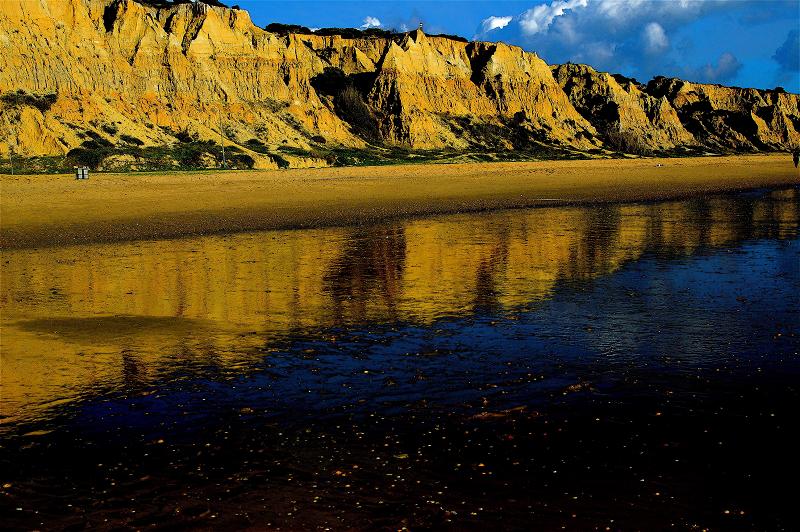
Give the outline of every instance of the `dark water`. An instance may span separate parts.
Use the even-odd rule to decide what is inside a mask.
[[[410,529],[628,530],[639,529],[796,530],[800,385],[800,191],[795,188],[656,204],[547,209],[430,218],[372,227],[275,232],[167,241],[3,252],[2,274],[2,410],[0,466],[2,528],[14,529],[155,528]]]

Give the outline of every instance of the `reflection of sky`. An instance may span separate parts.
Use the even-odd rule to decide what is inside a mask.
[[[590,350],[612,353],[620,357],[651,356],[668,356],[699,365],[723,361],[733,356],[745,358],[772,351],[772,335],[781,330],[781,325],[796,330],[800,319],[800,242],[795,240],[787,242],[759,242],[705,256],[665,263],[653,258],[633,263],[613,276],[597,280],[594,284],[595,305],[603,311],[596,313],[593,333],[582,335]]]

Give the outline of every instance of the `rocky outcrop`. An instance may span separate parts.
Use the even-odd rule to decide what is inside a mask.
[[[798,109],[800,96],[779,90],[763,90],[694,83],[672,78],[658,77],[648,83],[646,91],[654,96],[667,99],[677,112],[681,121],[694,136],[699,144],[720,150],[750,151],[783,149],[800,146],[800,113]]]
[[[571,153],[611,149],[630,151],[616,142],[621,133],[637,138],[646,150],[670,150],[694,145],[719,151],[782,149],[798,143],[798,95],[722,87],[658,78],[644,85],[580,65],[548,66],[538,55],[501,43],[465,42],[452,38],[429,36],[419,30],[399,35],[348,38],[307,34],[276,35],[254,25],[246,11],[198,3],[149,5],[135,0],[5,0],[0,15],[0,127],[10,142],[0,142],[0,154],[12,148],[20,155],[63,155],[75,150],[127,145],[135,158],[141,158],[136,150],[180,144],[189,141],[223,144],[259,167],[337,163],[324,151],[379,149],[447,150],[457,153],[532,153],[548,147]]]
[[[682,147],[691,147],[725,152],[737,151],[783,150],[800,145],[800,114],[798,110],[799,96],[780,90],[762,90],[693,83],[673,78],[657,77],[645,85],[622,76],[596,71],[587,65],[565,64],[551,67],[556,79],[575,107],[597,127],[608,147],[615,148],[617,142],[636,144],[639,149],[653,151],[667,151]]]
[[[592,121],[607,141],[613,139],[615,134],[626,134],[639,140],[647,149],[660,150],[667,150],[680,146],[697,144],[696,139],[682,124],[676,111],[665,97],[654,97],[646,92],[646,88],[633,80],[603,72],[599,72],[586,65],[565,64],[552,67],[554,76],[570,101],[584,117]]]

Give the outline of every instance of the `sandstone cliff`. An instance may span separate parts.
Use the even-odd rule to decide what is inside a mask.
[[[162,165],[216,164],[222,143],[234,164],[261,167],[341,164],[358,160],[342,155],[376,150],[410,152],[437,150],[484,157],[490,154],[525,157],[545,153],[567,156],[588,152],[708,149],[716,151],[784,149],[800,143],[797,94],[696,84],[660,77],[645,85],[579,65],[549,66],[535,54],[501,43],[466,42],[416,31],[400,35],[348,38],[307,34],[276,35],[254,25],[246,11],[196,3],[150,5],[133,0],[4,0],[0,16],[0,130],[8,141],[0,141],[0,153],[7,154],[10,147],[19,155],[104,155],[91,161],[98,167],[133,166],[147,153],[158,155]]]

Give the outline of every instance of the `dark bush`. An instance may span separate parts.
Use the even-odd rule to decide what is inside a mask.
[[[326,142],[326,138],[320,135],[315,135],[311,137],[312,141],[317,143],[320,144],[325,144]]]
[[[203,141],[193,140],[176,146],[174,155],[180,166],[188,168],[201,168],[205,166],[202,162],[203,155],[207,153],[212,155],[218,160],[222,160],[221,151],[221,147],[212,141]]]
[[[390,38],[396,35],[396,32],[379,28],[368,28],[362,32],[363,36],[371,37]]]
[[[304,148],[296,146],[281,146],[277,149],[281,152],[300,157],[309,157],[312,153],[310,151]]]
[[[460,42],[470,42],[465,38],[460,36],[448,34],[432,34],[428,36],[434,37],[438,37],[452,40]]]
[[[361,30],[354,28],[321,28],[312,33],[316,35],[329,36],[340,36],[343,38],[347,38],[351,39],[363,37],[363,33]]]
[[[271,23],[263,28],[267,31],[281,35],[286,35],[291,33],[296,34],[312,34],[311,30],[307,27],[294,24]]]
[[[349,124],[355,133],[370,142],[376,143],[382,141],[378,128],[377,122],[371,111],[365,102],[360,92],[351,85],[347,85],[335,98],[334,103],[337,114]]]
[[[97,150],[111,147],[113,145],[108,141],[100,137],[98,138],[91,140],[87,140],[83,142],[81,146],[85,149],[92,150]]]
[[[637,86],[643,86],[640,82],[634,78],[627,77],[620,74],[610,74],[621,86],[625,84],[630,83]]]
[[[125,143],[137,146],[141,146],[145,143],[144,142],[137,138],[126,134],[122,134],[121,133],[120,138]]]
[[[79,166],[85,166],[95,170],[105,157],[110,153],[105,149],[74,148],[67,153],[67,157]]]
[[[331,36],[338,36],[347,39],[370,38],[380,38],[389,39],[401,36],[403,33],[391,29],[375,28],[368,28],[364,30],[356,28],[343,28],[335,27],[321,28],[313,31],[307,27],[294,24],[271,23],[263,28],[267,31],[281,35],[295,34],[308,35]],[[447,34],[430,34],[431,37],[437,37],[444,38],[461,42],[470,42],[465,38],[460,36]]]
[[[288,161],[280,155],[276,154],[269,154],[270,159],[277,164],[278,168],[283,169],[288,169],[290,165]]]
[[[36,108],[43,113],[47,112],[57,100],[58,96],[54,93],[40,95],[30,94],[21,89],[17,91],[4,94],[0,96],[0,100],[7,105],[18,107],[21,106],[27,106]]]
[[[633,132],[616,129],[612,129],[606,133],[606,144],[616,151],[629,154],[640,155],[650,155],[653,151],[640,136]]]
[[[236,153],[228,157],[228,162],[229,166],[234,167],[240,169],[252,169],[256,161],[250,156],[246,154],[242,153]]]
[[[97,145],[105,147],[109,147],[113,144],[101,136],[101,135],[94,131],[90,130],[85,130],[86,136],[87,136],[94,140]],[[84,146],[86,143],[84,141]]]
[[[175,138],[184,143],[190,143],[198,140],[197,134],[191,134],[186,130],[182,130],[174,133]]]
[[[112,124],[105,124],[103,125],[102,125],[101,129],[110,135],[115,135],[118,133],[118,129],[116,125]]]
[[[173,6],[182,4],[193,3],[193,0],[136,0],[142,4],[147,5],[158,8],[165,8]],[[228,7],[218,0],[202,0],[203,3],[213,6],[220,7]]]
[[[261,141],[257,139],[253,138],[244,143],[246,147],[258,153],[262,153],[264,154],[268,153],[268,149],[266,145]]]

